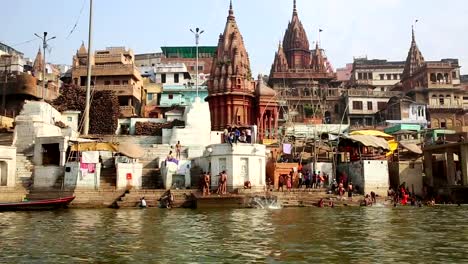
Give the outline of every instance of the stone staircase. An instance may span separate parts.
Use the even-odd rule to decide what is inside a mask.
[[[19,188],[25,188],[27,189],[32,186],[33,180],[33,175],[34,165],[31,160],[31,158],[20,153],[17,153],[16,158],[16,181],[15,185]]]
[[[12,146],[13,140],[13,133],[11,132],[1,132],[0,135],[0,145],[3,146]]]
[[[159,204],[158,199],[167,191],[163,190],[130,190],[128,193],[121,197],[119,201],[117,201],[117,205],[121,208],[125,208],[138,207],[140,203],[140,199],[144,196],[148,207],[157,207]],[[187,207],[191,205],[191,194],[197,190],[171,190],[174,197],[174,207]]]

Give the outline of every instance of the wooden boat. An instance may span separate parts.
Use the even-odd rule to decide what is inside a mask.
[[[0,211],[4,211],[27,210],[48,210],[52,209],[65,208],[76,196],[70,196],[68,197],[59,198],[53,199],[49,199],[29,201],[18,202],[4,203],[0,203]]]

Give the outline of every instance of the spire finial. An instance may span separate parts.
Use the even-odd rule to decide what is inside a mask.
[[[412,41],[415,42],[415,36],[414,29],[414,25],[412,25]]]
[[[230,16],[233,16],[234,12],[233,11],[232,0],[230,0],[229,13]]]
[[[297,9],[296,0],[293,0],[293,14],[297,14]]]

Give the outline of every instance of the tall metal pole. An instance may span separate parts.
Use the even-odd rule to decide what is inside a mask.
[[[43,50],[43,57],[42,82],[42,86],[41,99],[43,102],[44,98],[44,93],[46,86],[46,54],[47,42],[56,38],[55,36],[48,39],[47,38],[47,32],[43,32],[43,36],[42,37],[37,34],[34,35],[36,36],[42,40],[43,44],[42,46]]]
[[[84,113],[84,122],[83,133],[84,135],[88,135],[89,129],[89,123],[90,101],[90,97],[91,75],[91,58],[92,54],[91,50],[92,46],[92,16],[93,0],[90,0],[89,22],[88,47],[87,69],[87,75],[86,96],[86,101]]]
[[[196,42],[196,96],[199,97],[199,64],[199,55],[198,51],[199,39],[198,29],[197,27]]]
[[[44,98],[46,86],[46,50],[47,42],[46,35],[47,37],[47,32],[44,32],[43,35],[43,64],[42,89],[41,96],[42,100],[46,99]]]
[[[190,31],[195,34],[196,52],[196,96],[199,97],[199,49],[198,51],[199,41],[200,36],[204,31],[205,30],[200,30],[200,28],[196,28],[194,32],[191,28]]]

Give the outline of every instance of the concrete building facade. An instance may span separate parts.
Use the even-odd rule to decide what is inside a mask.
[[[92,89],[99,91],[114,91],[118,97],[120,106],[121,116],[126,117],[139,116],[142,104],[143,87],[143,83],[141,75],[135,64],[133,50],[122,47],[111,47],[104,50],[96,50],[94,55],[89,60],[92,66],[92,72],[91,81]],[[88,55],[83,43],[73,58],[72,81],[76,86],[86,87]]]

